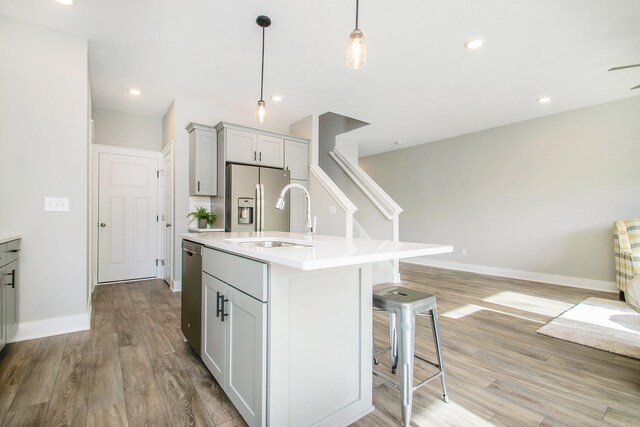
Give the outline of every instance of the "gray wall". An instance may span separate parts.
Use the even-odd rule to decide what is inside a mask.
[[[438,257],[448,261],[607,281],[614,281],[612,220],[640,216],[640,96],[618,101],[501,127],[360,159],[360,164],[405,210],[400,219],[400,240],[453,244],[456,252]],[[461,255],[462,247],[467,249],[468,256]]]
[[[93,109],[93,116],[95,128],[95,143],[99,144],[154,151],[160,151],[163,147],[163,123],[161,119],[154,118],[112,110],[99,108]]]
[[[19,321],[23,323],[87,314],[87,265],[88,241],[87,226],[88,184],[88,84],[87,43],[85,39],[35,25],[0,16],[0,119],[0,233],[22,233],[21,276],[19,295]],[[70,212],[46,212],[42,209],[46,196],[70,198]]]

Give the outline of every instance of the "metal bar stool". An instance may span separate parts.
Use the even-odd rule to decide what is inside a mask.
[[[392,371],[395,375],[398,362],[400,366],[400,380],[398,385],[391,378],[373,371],[373,375],[400,390],[401,396],[402,418],[404,426],[409,426],[412,409],[412,395],[415,390],[440,376],[442,382],[443,400],[448,402],[438,327],[438,321],[435,295],[402,287],[393,287],[379,292],[373,292],[373,307],[389,312],[390,328],[390,348],[375,352],[375,344],[373,348],[374,363],[378,364],[376,356],[390,350],[390,360]],[[415,315],[425,312],[429,312],[431,319],[432,330],[437,359],[437,364],[415,354]],[[437,368],[439,372],[413,386],[414,357],[419,359]]]

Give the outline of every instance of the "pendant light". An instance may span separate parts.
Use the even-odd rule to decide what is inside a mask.
[[[347,64],[349,68],[356,69],[364,67],[366,63],[366,47],[364,33],[358,28],[359,6],[359,0],[356,0],[356,17],[355,28],[349,35],[347,55]]]
[[[256,120],[261,124],[265,122],[266,118],[266,104],[263,99],[264,65],[265,32],[265,28],[271,26],[271,19],[267,16],[261,15],[257,17],[256,22],[262,29],[262,56],[261,77],[261,81],[260,98],[257,104],[256,115]]]

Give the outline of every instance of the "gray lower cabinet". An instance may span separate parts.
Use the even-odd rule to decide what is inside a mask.
[[[14,333],[18,322],[18,297],[17,292],[19,280],[19,263],[18,256],[20,249],[20,240],[14,240],[0,245],[0,282],[1,286],[0,297],[0,349],[2,349],[11,335]]]
[[[203,278],[202,357],[203,361],[249,426],[266,426],[267,302],[263,300],[266,293],[267,265],[259,262],[223,252],[205,248],[203,252]],[[231,264],[240,268],[230,268]]]

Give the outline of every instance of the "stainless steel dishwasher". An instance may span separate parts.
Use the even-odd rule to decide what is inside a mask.
[[[189,241],[183,240],[182,245],[182,284],[181,307],[181,329],[184,336],[196,353],[200,356],[201,352],[201,315],[202,281],[202,245]]]

